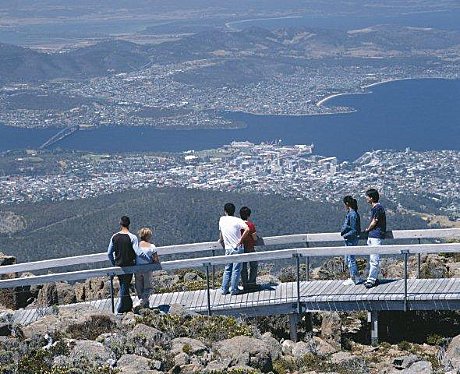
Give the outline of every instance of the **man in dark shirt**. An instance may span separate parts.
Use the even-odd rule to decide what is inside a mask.
[[[371,221],[365,231],[368,233],[368,237],[367,246],[378,246],[382,245],[382,242],[385,237],[386,229],[386,215],[384,207],[379,202],[379,194],[377,190],[373,189],[366,190],[366,201],[372,206],[371,211]],[[371,288],[378,284],[378,277],[380,270],[380,261],[379,254],[370,254],[370,266],[368,278],[364,284],[366,288]]]
[[[136,236],[129,232],[130,220],[128,216],[122,216],[120,220],[121,230],[112,236],[108,248],[108,255],[109,259],[113,265],[122,267],[135,265],[136,254],[135,251],[138,245],[138,240]],[[133,305],[129,290],[133,275],[134,274],[120,274],[118,277],[120,286],[119,295],[119,302],[117,308],[117,313],[123,313],[131,311]]]
[[[255,252],[255,244],[257,239],[256,228],[253,222],[249,220],[251,214],[251,210],[247,207],[242,207],[240,210],[240,216],[242,220],[246,223],[249,229],[249,235],[247,235],[243,241],[244,253],[250,253]],[[241,273],[241,278],[244,291],[253,291],[258,289],[256,282],[258,265],[258,261],[250,261],[249,264],[249,277],[248,274],[248,262],[243,263]]]

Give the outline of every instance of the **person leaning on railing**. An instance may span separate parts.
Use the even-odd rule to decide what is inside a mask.
[[[136,236],[129,231],[130,221],[129,217],[123,215],[120,220],[120,231],[111,237],[107,253],[112,265],[121,267],[130,266],[134,266],[136,257],[135,249],[138,245],[138,240]],[[119,302],[117,308],[117,313],[123,313],[131,311],[133,306],[131,297],[129,291],[130,285],[132,280],[133,274],[121,274],[116,277],[118,277],[120,286],[119,293]]]
[[[241,279],[244,291],[247,292],[254,291],[260,289],[256,283],[258,266],[258,261],[251,261],[249,262],[245,262],[242,264],[241,275]],[[251,215],[251,209],[245,206],[240,209],[240,216],[242,220],[246,223],[249,229],[249,235],[247,235],[243,242],[244,249],[244,253],[251,253],[255,252],[255,245],[257,238],[256,228],[254,223],[249,219]],[[248,272],[248,264],[249,266],[249,275]]]
[[[154,244],[150,243],[152,236],[152,230],[149,228],[142,228],[137,232],[140,239],[139,246],[135,249],[136,253],[136,265],[142,265],[146,264],[159,263],[159,258]],[[149,307],[149,297],[152,291],[152,271],[148,271],[144,272],[135,272],[135,287],[137,295],[139,299],[139,307]]]

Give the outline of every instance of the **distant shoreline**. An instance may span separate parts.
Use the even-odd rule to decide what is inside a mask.
[[[243,20],[233,21],[225,23],[225,27],[226,27],[232,30],[241,31],[231,26],[234,24],[247,23],[247,22],[262,21],[276,20],[287,19],[293,19],[304,18],[301,16],[296,16],[292,15],[294,16],[282,16],[278,17],[260,18],[247,19]]]
[[[441,77],[423,77],[419,78],[415,77],[416,78],[392,78],[362,86],[359,89],[364,90],[375,86],[382,85],[388,83],[400,81],[413,80],[437,79],[446,80],[454,80],[449,78]],[[331,99],[337,97],[347,95],[360,95],[369,94],[373,91],[364,91],[362,92],[350,92],[338,93],[330,95],[322,99],[315,104],[318,108]]]

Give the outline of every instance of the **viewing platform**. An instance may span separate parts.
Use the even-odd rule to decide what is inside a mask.
[[[150,308],[179,304],[191,311],[208,315],[215,314],[238,316],[249,316],[290,315],[291,339],[297,340],[296,326],[300,315],[311,312],[326,311],[367,311],[371,328],[371,339],[374,344],[378,341],[378,313],[384,311],[450,310],[460,310],[460,278],[420,279],[421,254],[432,253],[460,253],[460,243],[443,243],[438,240],[460,238],[460,229],[439,229],[434,230],[402,230],[387,233],[388,241],[416,241],[416,244],[389,244],[377,247],[360,246],[352,247],[337,246],[311,247],[313,243],[330,243],[343,241],[338,233],[302,234],[263,238],[258,243],[258,252],[231,256],[216,255],[218,250],[222,250],[217,242],[213,242],[157,247],[160,255],[187,254],[188,258],[168,261],[157,264],[123,268],[110,266],[96,269],[62,272],[31,277],[0,280],[0,288],[12,288],[61,281],[73,281],[105,276],[113,280],[114,275],[150,270],[170,270],[196,268],[204,269],[206,274],[206,288],[201,290],[153,294],[150,298]],[[348,254],[365,256],[371,253],[400,257],[404,264],[404,275],[402,279],[381,279],[379,285],[369,289],[361,285],[343,285],[343,280],[310,280],[310,258],[316,257],[342,256]],[[233,262],[259,261],[267,264],[282,260],[292,261],[296,271],[296,281],[263,285],[258,291],[233,295],[224,295],[212,286],[214,268]],[[49,260],[0,267],[0,274],[7,274],[56,268],[81,264],[108,263],[106,253]],[[48,312],[46,308],[16,310],[12,318],[15,323],[28,324],[38,319],[40,315]],[[116,299],[112,289],[112,298],[85,302],[101,310],[114,310]],[[416,278],[409,278],[408,259],[412,255],[417,256]],[[304,247],[264,251],[264,246],[287,246],[302,243]],[[306,279],[301,279],[301,267],[306,269]],[[421,240],[435,241],[434,243],[421,244]],[[198,256],[210,252],[213,256]]]

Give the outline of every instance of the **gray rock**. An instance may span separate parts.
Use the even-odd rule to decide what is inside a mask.
[[[179,337],[181,338],[176,338],[171,341],[171,353],[174,355],[184,352],[184,345],[186,348],[187,353],[193,355],[200,354],[208,350],[205,344],[198,340],[186,337]]]
[[[432,364],[430,362],[426,361],[418,361],[414,363],[410,366],[411,367],[399,371],[399,373],[404,374],[432,374],[433,372]]]
[[[189,374],[202,373],[204,368],[203,366],[199,364],[195,364],[191,363],[186,365],[180,366],[180,374]]]
[[[269,347],[272,360],[276,360],[281,357],[282,353],[282,347],[280,343],[274,338],[273,338],[271,333],[267,332],[268,333],[263,334],[261,338],[267,345]]]
[[[183,276],[183,280],[186,281],[193,281],[202,280],[202,279],[197,273],[193,272],[188,272]]]
[[[314,337],[313,339],[315,348],[316,350],[316,354],[322,356],[326,356],[334,353],[338,351],[339,347],[336,346],[338,345],[333,345],[323,340],[318,337]]]
[[[328,342],[328,343],[340,348],[341,337],[342,323],[340,317],[335,311],[331,313],[321,313],[322,318],[321,331],[321,338]]]
[[[247,365],[259,369],[264,372],[272,371],[272,359],[269,346],[263,341],[252,337],[242,336],[238,336],[236,337],[218,342],[213,345],[214,348],[221,357],[230,358],[233,366],[236,365]]]
[[[421,274],[423,278],[444,278],[448,276],[449,271],[444,259],[435,254],[429,254],[426,259],[421,266]]]
[[[58,325],[59,321],[58,317],[54,315],[47,315],[28,325],[22,327],[23,335],[24,333],[25,338],[29,339],[36,335],[44,336],[47,333],[54,335],[56,331],[59,331]]]
[[[232,359],[228,358],[221,358],[223,359],[214,360],[209,362],[209,363],[203,371],[205,373],[220,372],[224,372],[230,367]]]
[[[38,295],[36,304],[41,307],[45,307],[58,304],[58,295],[57,288],[55,283],[49,283],[44,285],[42,289],[40,290]]]
[[[117,369],[121,370],[123,374],[126,372],[133,373],[143,373],[151,369],[150,364],[150,360],[144,357],[133,354],[126,354],[121,356],[117,363]]]
[[[152,327],[142,324],[137,324],[127,335],[127,343],[133,345],[137,348],[144,348],[148,351],[153,351],[156,345],[165,345],[169,343],[170,339],[168,335]]]
[[[291,354],[296,358],[302,358],[305,354],[310,353],[315,353],[316,349],[315,344],[311,341],[306,342],[302,341],[295,343],[293,343],[293,347],[291,344]]]
[[[115,354],[116,357],[119,357],[125,353],[126,341],[126,335],[119,333],[106,333],[99,335],[96,339],[96,341],[101,343]]]
[[[176,366],[181,366],[188,365],[190,362],[190,356],[187,354],[183,352],[182,353],[178,353],[178,354],[174,356],[174,362]]]
[[[361,373],[368,373],[369,369],[367,365],[365,360],[361,357],[352,354],[348,352],[341,351],[333,354],[330,357],[330,362],[350,371]]]
[[[293,348],[295,347],[296,343],[290,340],[286,340],[281,344],[282,346],[282,353],[285,355],[292,355]]]
[[[94,341],[88,340],[76,340],[71,343],[73,346],[69,355],[70,358],[75,362],[82,360],[87,360],[90,362],[95,363],[99,365],[106,364],[109,359],[111,359],[111,351],[106,347],[102,344]]]
[[[395,368],[400,369],[405,369],[409,367],[414,363],[420,360],[416,355],[408,355],[404,356],[398,357],[393,360],[393,364]]]
[[[108,279],[103,277],[93,278],[87,280],[83,283],[77,283],[75,286],[75,292],[76,298],[78,302],[90,300],[94,300],[108,298],[110,297],[110,283]],[[117,294],[118,293],[119,285],[117,278],[115,276],[114,281],[114,293]]]
[[[460,370],[460,335],[456,335],[458,336],[454,337],[448,346],[444,357],[443,362],[446,366],[450,365],[453,369]]]

